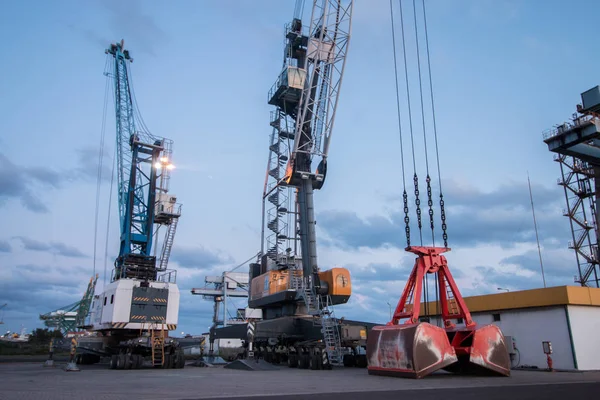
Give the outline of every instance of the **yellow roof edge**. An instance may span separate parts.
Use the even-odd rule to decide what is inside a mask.
[[[464,297],[465,302],[470,312],[475,313],[475,312],[496,311],[518,309],[537,307],[544,307],[565,305],[600,306],[600,288],[594,288],[575,286],[558,286],[554,287],[542,288],[518,291],[497,293]],[[435,302],[429,302],[429,314],[434,315],[438,314]],[[421,306],[421,313],[424,314],[424,303]]]

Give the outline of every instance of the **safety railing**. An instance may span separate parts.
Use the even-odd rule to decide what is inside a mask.
[[[167,270],[158,276],[157,280],[158,282],[171,283],[176,283],[177,274],[177,270]]]
[[[595,116],[589,115],[584,115],[574,119],[570,122],[566,122],[553,128],[542,131],[543,141],[548,139],[569,131],[573,129],[590,123],[596,120]]]

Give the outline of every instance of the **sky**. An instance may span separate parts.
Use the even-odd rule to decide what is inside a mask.
[[[109,279],[119,240],[115,197],[108,199],[115,138],[114,109],[111,99],[104,119],[106,47],[123,38],[133,58],[131,79],[141,114],[153,134],[174,139],[171,190],[183,207],[169,267],[178,269],[177,283],[182,295],[178,331],[200,335],[211,324],[212,303],[190,293],[192,288],[204,286],[204,277],[234,268],[260,250],[261,201],[270,132],[267,94],[281,70],[284,25],[293,17],[294,0],[127,1],[3,1],[0,5],[0,34],[4,38],[0,76],[0,210],[3,216],[0,237],[0,305],[5,303],[3,330],[42,327],[38,316],[79,300],[94,272],[99,273],[98,290]],[[543,286],[526,180],[530,175],[547,285],[572,285],[577,271],[575,254],[567,248],[570,235],[568,220],[562,214],[564,195],[556,181],[561,171],[542,140],[542,131],[568,119],[580,101],[580,93],[600,83],[596,70],[600,57],[585,39],[590,36],[600,4],[593,1],[548,1],[540,8],[537,1],[481,0],[425,0],[443,193],[446,203],[449,243],[448,261],[463,295],[496,293],[499,286],[513,291]],[[385,323],[389,317],[389,304],[397,303],[414,260],[406,253],[401,198],[403,190],[389,3],[385,0],[355,2],[351,39],[330,149],[327,182],[315,195],[319,264],[322,269],[343,265],[352,272],[353,294],[348,304],[336,307],[336,316]],[[418,175],[423,183],[426,167],[419,144],[422,139],[412,2],[403,1]],[[412,179],[398,7],[394,2],[407,190],[411,192]],[[97,168],[103,120],[106,125],[98,230],[95,226]],[[434,154],[428,152],[435,198],[438,194]],[[429,97],[424,97],[427,133],[432,134]],[[413,245],[419,240],[411,202]],[[423,74],[424,92],[429,93],[428,76]],[[427,62],[420,44],[422,68]],[[435,214],[439,240],[439,208]]]

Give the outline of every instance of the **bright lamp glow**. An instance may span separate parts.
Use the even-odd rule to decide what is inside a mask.
[[[160,162],[156,162],[154,166],[155,166],[156,169],[160,169],[162,168],[162,164]]]
[[[160,160],[162,163],[166,163],[168,162],[168,158],[166,157],[161,157]]]
[[[176,167],[172,164],[169,164],[165,167],[170,170],[175,168]]]

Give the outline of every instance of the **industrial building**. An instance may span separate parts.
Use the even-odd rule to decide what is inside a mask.
[[[571,370],[600,370],[600,338],[597,334],[600,329],[600,289],[574,286],[553,287],[468,297],[464,298],[473,319],[478,325],[495,324],[500,328],[505,336],[513,368],[532,366],[542,369],[547,368],[547,358],[544,352],[542,342],[549,341],[552,347],[553,368]],[[431,323],[435,325],[440,322],[434,301],[429,304]],[[421,316],[426,308],[421,304]]]

